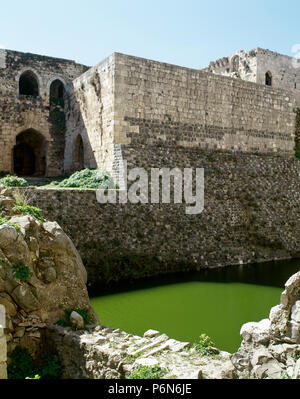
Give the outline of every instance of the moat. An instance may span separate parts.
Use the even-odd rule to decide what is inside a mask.
[[[269,316],[270,308],[278,304],[285,283],[291,275],[300,270],[300,260],[292,260],[237,267],[237,266],[221,269],[211,269],[196,273],[162,276],[130,283],[125,283],[101,289],[102,296],[94,295],[91,302],[100,319],[102,325],[117,327],[129,333],[140,335],[152,328],[167,334],[171,337],[182,341],[197,342],[200,335],[205,332],[214,340],[217,347],[232,353],[236,352],[241,343],[240,330],[242,325],[250,321],[259,321]]]

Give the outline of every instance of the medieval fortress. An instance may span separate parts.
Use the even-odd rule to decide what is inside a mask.
[[[196,70],[121,54],[114,53],[96,66],[91,68],[66,60],[0,49],[0,169],[22,176],[57,176],[85,168],[105,168],[111,171],[123,156],[135,165],[146,166],[152,162],[156,147],[164,147],[166,156],[179,150],[222,150],[237,152],[266,154],[270,153],[291,156],[295,155],[295,109],[300,103],[300,62],[293,58],[258,48],[247,52],[241,51],[211,63],[205,70]]]

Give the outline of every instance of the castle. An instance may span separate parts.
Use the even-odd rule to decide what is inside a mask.
[[[22,176],[57,176],[85,168],[101,167],[112,171],[122,157],[127,159],[131,164],[145,166],[155,163],[160,164],[164,159],[155,159],[155,148],[164,147],[166,159],[174,152],[194,150],[226,150],[234,152],[265,153],[294,156],[296,136],[295,131],[296,107],[300,102],[300,64],[296,59],[259,48],[248,52],[241,51],[212,63],[205,70],[196,70],[121,54],[114,53],[96,66],[92,68],[67,60],[0,49],[0,152],[0,169]]]

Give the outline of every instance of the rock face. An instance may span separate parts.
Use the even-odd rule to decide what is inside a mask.
[[[32,356],[36,356],[40,349],[43,330],[47,325],[54,323],[65,317],[65,311],[71,312],[78,308],[88,310],[93,322],[97,322],[97,318],[90,304],[86,287],[87,279],[87,274],[80,257],[72,242],[57,223],[46,222],[42,223],[32,216],[15,214],[14,209],[15,202],[13,191],[0,187],[1,215],[7,217],[8,223],[0,225],[0,304],[6,308],[6,327],[4,331],[7,343],[8,353],[12,352],[16,346],[26,347]],[[5,201],[1,201],[4,193]],[[2,339],[0,335],[0,343]]]
[[[289,378],[300,379],[300,271],[289,279],[285,286],[285,290],[282,294],[281,299],[281,304],[271,309],[269,319],[265,319],[258,323],[248,323],[243,326],[241,330],[241,335],[244,339],[238,352],[232,356],[231,360],[238,372],[241,378],[252,378],[256,379],[267,378]]]
[[[57,326],[51,326],[46,330],[45,343],[52,350],[56,350],[59,355],[63,368],[63,379],[123,379],[129,377],[134,370],[141,366],[159,366],[166,371],[162,379],[196,379],[200,378],[221,379],[229,379],[236,378],[235,369],[230,360],[230,354],[226,352],[220,352],[214,356],[206,356],[199,353],[186,342],[180,342],[156,331],[150,330],[144,334],[144,337],[135,336],[119,330],[108,327],[92,326],[87,326],[85,330],[73,332],[70,328],[65,328]]]

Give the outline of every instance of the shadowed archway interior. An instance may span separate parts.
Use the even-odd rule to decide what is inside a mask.
[[[44,176],[46,171],[46,162],[47,144],[45,139],[42,134],[38,132],[33,129],[29,129],[19,134],[16,139],[16,144],[13,151],[14,167],[14,171],[17,175],[22,176]]]
[[[22,95],[35,96],[39,96],[39,90],[38,81],[36,75],[31,71],[25,71],[21,76],[19,80],[19,94]]]
[[[57,79],[51,83],[50,90],[50,100],[51,104],[53,101],[54,103],[58,100],[62,101],[64,97],[64,84],[58,79]]]
[[[83,169],[84,169],[85,165],[84,152],[84,146],[82,138],[80,134],[79,134],[75,140],[73,158],[73,163],[74,171],[79,171]]]

